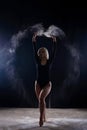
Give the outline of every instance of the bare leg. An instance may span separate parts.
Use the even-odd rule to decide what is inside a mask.
[[[39,96],[41,92],[41,88],[40,87],[37,83],[37,81],[35,81],[35,90],[36,96],[39,102]]]
[[[36,80],[35,82],[35,90],[36,96],[39,102],[39,100],[39,98],[42,90],[41,89],[39,85],[39,83],[38,85]],[[45,112],[44,113],[44,123],[46,121]],[[40,107],[40,103],[39,103],[39,107]],[[46,109],[46,105],[45,103],[45,107]]]
[[[49,82],[42,90],[40,93],[39,97],[40,109],[40,123],[39,121],[40,126],[42,126],[45,119],[45,110],[46,104],[45,100],[49,93],[50,93],[51,89],[51,82]]]
[[[43,121],[46,122],[46,103],[44,104],[45,106],[44,113],[44,117]]]

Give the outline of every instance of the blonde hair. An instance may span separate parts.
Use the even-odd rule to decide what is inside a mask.
[[[49,53],[47,48],[43,47],[42,47],[38,49],[37,54],[39,57],[39,53],[42,49],[43,50],[46,52],[47,58],[48,60],[49,58]]]

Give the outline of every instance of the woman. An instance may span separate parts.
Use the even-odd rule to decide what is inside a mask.
[[[55,50],[56,46],[54,46],[53,54],[52,54],[51,58],[49,58],[49,54],[47,49],[45,47],[41,47],[37,52],[36,45],[36,40],[37,34],[34,34],[32,40],[34,49],[35,57],[37,64],[37,70],[38,74],[37,79],[35,82],[35,92],[39,102],[40,112],[40,117],[39,122],[40,128],[46,120],[45,117],[45,112],[46,104],[45,100],[49,93],[50,93],[52,85],[50,80],[49,77],[49,72],[51,63],[52,63],[55,52]],[[53,41],[54,45],[56,42],[56,37],[52,36]]]

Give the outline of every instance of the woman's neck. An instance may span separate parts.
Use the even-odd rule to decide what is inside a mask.
[[[47,59],[46,58],[42,58],[44,59],[41,59],[41,64],[44,65],[47,63]]]

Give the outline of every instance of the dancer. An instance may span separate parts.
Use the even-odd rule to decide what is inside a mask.
[[[34,49],[35,57],[37,65],[37,74],[38,72],[37,80],[35,82],[35,91],[38,101],[39,101],[40,115],[39,123],[40,127],[41,127],[46,120],[45,114],[46,104],[45,100],[49,93],[50,93],[52,86],[52,84],[49,78],[49,76],[50,66],[53,60],[55,54],[56,46],[56,37],[52,36],[51,38],[53,39],[53,45],[54,43],[52,50],[53,48],[53,51],[51,56],[49,59],[49,54],[47,49],[44,47],[39,48],[37,52],[36,46],[36,42],[37,34],[34,34],[32,38],[32,41]]]

